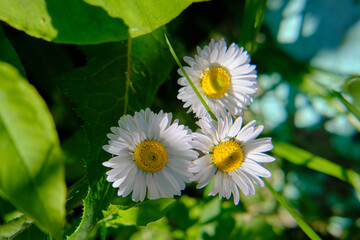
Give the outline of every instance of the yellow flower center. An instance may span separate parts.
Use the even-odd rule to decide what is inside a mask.
[[[219,144],[214,148],[213,157],[213,162],[214,164],[220,171],[225,172],[231,172],[237,169],[242,165],[243,161],[243,152],[239,144],[231,140],[226,142],[222,142]]]
[[[230,85],[230,77],[226,70],[220,67],[214,67],[205,72],[203,77],[201,80],[201,86],[207,96],[215,98],[219,98],[225,95],[225,94],[228,90]]]
[[[155,140],[146,140],[138,144],[134,152],[134,159],[137,166],[142,170],[146,172],[152,173],[157,172],[163,169],[165,166],[167,162],[168,156],[167,152],[164,146],[159,142]]]

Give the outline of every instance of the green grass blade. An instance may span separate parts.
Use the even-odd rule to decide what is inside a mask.
[[[252,42],[251,47],[250,53],[253,54],[255,49],[256,39],[261,27],[265,13],[266,8],[267,4],[267,0],[263,0],[257,5],[259,5],[258,10],[255,17],[254,30],[255,31],[254,34]]]
[[[210,114],[211,118],[217,121],[217,119],[206,102],[197,89],[190,78],[187,73],[183,67],[176,54],[166,34],[164,33],[166,41],[166,42],[173,57],[176,62],[180,68],[186,78],[194,91],[202,103],[209,114]]]
[[[338,92],[334,90],[332,90],[332,93],[345,105],[348,110],[356,116],[359,121],[360,119],[360,112],[359,108],[355,108],[357,107],[355,106],[346,100],[342,94],[343,93]]]
[[[302,165],[314,170],[327,174],[342,180],[352,185],[356,189],[360,190],[360,175],[356,172],[350,169],[346,169],[337,164],[326,159],[315,155],[312,153],[290,144],[283,142],[274,142],[274,149],[271,151],[275,154],[293,163],[298,165]]]
[[[280,204],[292,215],[298,224],[299,226],[310,239],[315,240],[321,240],[321,239],[311,227],[296,213],[281,195],[277,192],[274,189],[266,179],[263,179],[264,182],[266,186]]]

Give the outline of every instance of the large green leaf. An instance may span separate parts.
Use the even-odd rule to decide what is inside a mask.
[[[193,2],[200,2],[206,0],[174,0],[170,1],[166,0],[127,0],[120,1],[116,0],[85,0],[87,3],[104,8],[112,18],[113,17],[122,19],[129,28],[129,33],[131,37],[137,37],[149,33],[172,20],[172,19],[176,17]]]
[[[176,201],[173,199],[158,199],[154,200],[150,200],[140,203],[136,204],[132,207],[128,209],[123,210],[121,206],[114,205],[110,205],[107,211],[104,212],[104,219],[106,223],[113,226],[120,225],[126,225],[145,226],[149,223],[157,220],[164,216],[175,204]]]
[[[166,80],[174,64],[168,51],[161,30],[145,36],[128,41],[83,47],[83,51],[86,53],[88,62],[86,66],[64,75],[57,80],[60,88],[64,90],[77,105],[75,110],[84,122],[83,128],[89,143],[89,153],[84,153],[90,187],[90,191],[85,201],[85,208],[81,225],[70,239],[83,239],[93,226],[102,216],[102,209],[106,209],[115,191],[105,179],[105,173],[108,169],[102,166],[102,163],[112,157],[101,148],[107,141],[106,134],[110,132],[110,127],[116,125],[118,120],[125,112],[133,112],[150,106],[160,85]],[[124,110],[124,105],[128,106]]]
[[[38,0],[34,1],[30,0],[0,0],[0,19],[6,22],[13,27],[26,32],[28,35],[59,43],[88,44],[102,43],[127,39],[129,35],[135,37],[146,34],[167,23],[178,15],[194,1],[188,0],[184,0],[168,1],[164,0],[158,1],[135,1],[131,0],[113,1],[90,0],[86,1],[78,0]]]
[[[271,151],[275,154],[293,163],[298,165],[302,165],[314,170],[327,174],[347,182],[352,185],[357,189],[360,190],[360,175],[356,172],[350,169],[346,169],[337,164],[326,159],[318,156],[312,153],[290,144],[283,142],[278,142],[274,141],[274,149]]]
[[[30,217],[34,219],[39,228],[60,239],[62,226],[64,222],[65,210],[65,200],[66,190],[64,178],[63,159],[56,131],[53,120],[45,103],[34,88],[24,79],[20,75],[16,69],[7,63],[0,62],[0,144],[1,148],[0,155],[1,162],[0,175],[0,191],[1,195],[12,203],[21,211]]]
[[[59,43],[87,44],[114,41],[127,38],[128,34],[128,29],[121,19],[116,19],[109,17],[107,13],[102,9],[98,7],[88,5],[83,0],[64,0],[60,1],[56,0],[14,0],[10,1],[6,0],[0,0],[0,19],[6,22],[13,27],[23,31],[31,36]]]

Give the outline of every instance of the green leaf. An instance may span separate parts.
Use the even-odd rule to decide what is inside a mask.
[[[193,2],[200,2],[206,0],[174,0],[170,1],[166,0],[152,0],[148,1],[138,0],[125,0],[121,1],[115,0],[84,0],[91,5],[99,6],[106,10],[111,17],[122,19],[129,28],[129,35],[134,38],[151,32],[163,25],[169,22],[176,17]]]
[[[23,31],[31,36],[59,43],[86,44],[92,44],[123,40],[130,36],[134,38],[151,32],[175,18],[186,8],[193,2],[203,1],[201,0],[178,0],[174,1],[160,0],[145,1],[137,0],[108,1],[96,0],[65,0],[61,1],[55,0],[40,0],[36,1],[26,0],[0,0],[0,20],[4,21],[13,27]]]
[[[266,8],[266,0],[246,0],[244,10],[241,32],[241,40],[240,45],[245,46],[245,48],[250,50],[250,53],[253,53],[255,48],[256,39],[261,27]],[[252,43],[250,48],[248,44]]]
[[[2,27],[0,25],[0,61],[3,61],[8,63],[11,64],[17,68],[23,77],[26,77],[26,74],[24,69],[12,45],[9,41],[4,32]]]
[[[104,220],[108,224],[112,226],[121,225],[126,225],[145,226],[149,223],[157,220],[164,216],[175,204],[176,200],[174,199],[157,199],[155,200],[151,200],[145,201],[141,203],[135,204],[135,206],[125,210],[122,210],[122,206],[114,205],[110,205],[107,211],[104,211]]]
[[[66,188],[64,179],[63,158],[53,120],[45,103],[34,88],[24,79],[20,75],[16,69],[7,63],[0,62],[0,144],[1,148],[0,155],[1,162],[0,175],[0,191],[1,195],[12,203],[21,211],[33,219],[39,228],[44,231],[49,233],[55,237],[60,238],[65,215],[65,202]]]
[[[3,225],[0,225],[0,237],[10,238],[15,236],[20,233],[26,229],[31,225],[33,221],[24,216],[19,217]]]
[[[220,198],[214,198],[204,205],[203,212],[200,217],[200,222],[204,223],[209,222],[219,215],[221,210],[221,201],[218,199]]]
[[[11,26],[22,31],[31,36],[59,43],[88,44],[92,44],[119,40],[128,38],[128,28],[121,19],[111,18],[102,8],[91,6],[80,0],[39,0],[35,1],[29,0],[0,0],[0,20],[7,22]]]
[[[274,149],[271,151],[275,154],[293,163],[298,165],[302,165],[314,170],[327,174],[342,180],[352,185],[356,189],[360,190],[360,175],[356,172],[350,169],[343,168],[339,165],[324,158],[317,156],[312,153],[290,144],[283,142],[274,142]]]
[[[88,194],[84,200],[84,208],[83,213],[82,220],[80,224],[74,233],[67,237],[67,239],[72,240],[87,239],[87,236],[97,222],[101,217],[100,215],[102,210],[107,207],[109,203],[115,192],[110,183],[105,180],[105,175],[96,183],[98,183],[96,186],[90,187]]]
[[[102,216],[101,210],[106,209],[115,191],[105,179],[105,173],[108,169],[102,166],[102,162],[107,161],[111,156],[101,148],[108,142],[106,134],[110,132],[110,127],[116,126],[119,119],[125,112],[133,112],[150,106],[158,89],[169,75],[174,64],[168,51],[161,30],[151,34],[125,42],[109,43],[101,45],[83,47],[82,50],[86,53],[88,62],[86,66],[64,75],[57,79],[60,88],[64,90],[77,105],[75,110],[84,122],[83,128],[89,144],[89,152],[84,154],[90,188],[90,191],[85,201],[84,215],[80,226],[70,239],[75,239],[76,235],[86,236],[87,234]],[[84,239],[79,237],[77,239]]]

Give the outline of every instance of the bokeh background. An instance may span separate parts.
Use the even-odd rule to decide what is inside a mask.
[[[244,116],[246,122],[255,119],[266,127],[263,136],[271,136],[275,143],[288,143],[354,171],[360,173],[360,122],[345,106],[331,90],[341,91],[348,101],[359,108],[360,94],[360,83],[355,78],[360,75],[360,1],[353,0],[268,0],[265,8],[261,8],[261,1],[217,0],[193,4],[165,27],[179,57],[195,55],[197,45],[204,47],[212,38],[219,39],[224,37],[228,43],[235,42],[251,53],[251,63],[257,65],[259,88],[258,94]],[[191,183],[167,215],[145,227],[124,226],[111,222],[98,224],[88,239],[100,239],[102,228],[107,227],[107,239],[300,239],[308,239],[290,214],[279,205],[267,188],[257,188],[256,196],[248,197],[242,195],[239,206],[234,206],[232,200],[221,200],[207,196],[208,188],[198,190]],[[272,153],[278,160],[265,166],[274,174],[269,181],[272,185],[323,239],[360,239],[360,192],[349,183],[299,164],[295,164],[277,152],[276,145]],[[46,101],[53,115],[63,148],[66,154],[66,181],[69,187],[86,173],[81,158],[87,147],[81,129],[82,122],[73,111],[75,105],[47,79],[56,78],[59,74],[84,65],[86,60],[84,53],[77,46],[56,44],[33,38],[2,23],[5,32],[19,56],[29,79]],[[178,77],[176,66],[160,89],[152,106],[153,111],[164,110],[171,113],[183,123],[196,130],[193,115],[187,113],[176,96],[179,87],[176,82]],[[263,22],[257,34],[248,29],[254,9],[265,11]],[[68,217],[68,231],[72,232],[79,222],[82,210],[79,205]],[[10,218],[13,207],[10,203],[1,200],[1,215]],[[41,234],[33,225],[26,233],[19,235],[16,239],[26,238],[27,234]],[[298,152],[287,152],[291,156]]]

